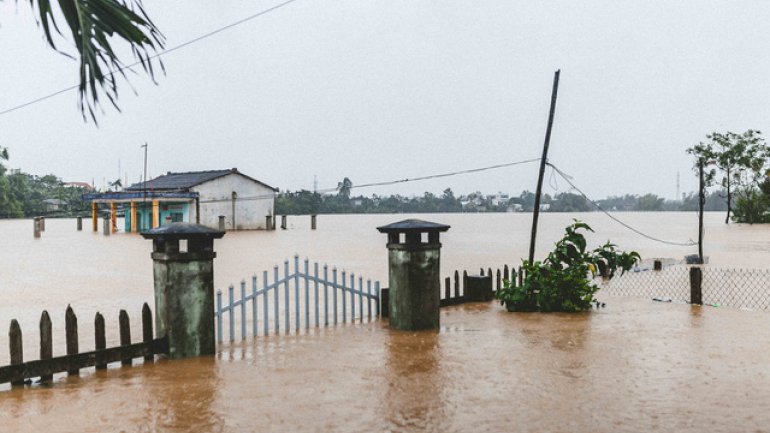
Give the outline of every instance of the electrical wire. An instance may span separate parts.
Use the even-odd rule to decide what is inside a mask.
[[[677,246],[684,246],[689,247],[697,245],[697,242],[690,240],[687,242],[677,242],[660,239],[647,234],[633,227],[622,221],[604,209],[597,203],[591,199],[571,181],[571,177],[564,173],[550,162],[545,162],[549,166],[558,174],[576,191],[588,202],[611,219],[615,221],[624,227],[638,234],[643,237],[660,243]]]
[[[441,178],[480,172],[508,167],[540,161],[540,157],[531,159],[482,167],[462,170],[446,173],[407,178],[396,180],[368,183],[357,185],[352,185],[349,189],[355,189],[384,186]],[[289,192],[286,192],[247,197],[238,197],[237,200],[256,200],[271,199],[282,196],[292,194]],[[230,202],[232,198],[224,198],[222,199],[203,200],[198,203]],[[325,193],[337,191],[339,188],[328,188],[316,190],[317,193]]]
[[[286,1],[221,27],[187,41],[158,53],[148,56],[147,61],[155,59],[213,36],[217,34],[235,27],[279,9],[292,3],[298,0],[286,0]],[[7,114],[46,100],[75,89],[79,88],[79,84],[77,84],[21,104],[12,107],[4,110],[0,111],[0,116]],[[142,61],[138,61],[131,64],[123,66],[111,72],[104,74],[106,78],[141,65]]]

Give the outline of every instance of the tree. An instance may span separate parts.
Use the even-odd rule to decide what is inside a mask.
[[[707,136],[708,142],[699,144],[686,150],[696,157],[696,171],[700,161],[706,165],[713,165],[717,168],[706,171],[705,175],[706,185],[709,186],[713,184],[717,175],[717,169],[721,172],[721,185],[726,191],[727,210],[725,223],[729,222],[733,204],[736,188],[744,187],[749,189],[755,187],[756,179],[763,169],[770,150],[765,144],[760,131],[751,129],[741,134],[731,132],[721,133],[714,132]],[[753,199],[754,194],[747,194],[744,198],[749,200]]]
[[[550,205],[549,212],[589,212],[591,209],[587,201],[580,195],[565,192],[556,195]]]
[[[344,201],[348,201],[350,197],[350,193],[353,186],[352,182],[347,176],[342,181],[338,183],[337,188],[338,194],[342,197]]]
[[[639,197],[636,204],[635,210],[640,211],[659,211],[663,210],[664,197],[663,199],[654,194],[647,193],[643,196]]]
[[[55,0],[57,8],[52,7],[52,0],[30,0],[31,5],[36,8],[38,24],[43,30],[48,44],[54,49],[69,57],[72,55],[59,50],[54,40],[54,32],[64,37],[56,17],[61,16],[64,20],[71,40],[67,42],[74,44],[79,62],[79,107],[84,117],[87,110],[92,120],[96,120],[94,110],[99,107],[100,94],[104,95],[117,110],[116,101],[118,95],[117,80],[119,76],[126,78],[125,70],[127,66],[119,59],[113,43],[117,40],[127,43],[136,59],[146,73],[154,79],[154,61],[162,68],[162,63],[155,58],[155,54],[164,47],[164,37],[147,15],[140,0]]]

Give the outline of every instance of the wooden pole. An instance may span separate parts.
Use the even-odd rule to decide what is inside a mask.
[[[534,261],[535,247],[541,194],[545,168],[550,140],[557,96],[560,71],[559,69],[554,73],[554,77],[549,116],[540,167],[533,212],[533,218],[529,256],[530,263]]]
[[[704,215],[705,193],[704,168],[704,162],[701,158],[699,161],[699,230],[698,245],[699,263],[704,264],[703,247],[703,238],[704,232],[703,223]]]
[[[74,355],[79,353],[77,318],[69,304],[65,312],[65,324],[66,346],[66,351],[67,355]],[[79,368],[72,368],[67,371],[69,375],[75,375],[79,374]]]
[[[39,323],[40,339],[40,361],[49,360],[53,357],[52,323],[49,314],[44,310],[41,315],[41,318]],[[53,380],[53,374],[50,374],[40,376],[40,381],[44,383],[49,382]]]
[[[16,319],[12,319],[9,332],[9,337],[10,359],[11,365],[18,365],[23,364],[23,342],[21,329]],[[12,386],[20,386],[24,385],[24,379],[19,380],[15,380],[11,382]]]

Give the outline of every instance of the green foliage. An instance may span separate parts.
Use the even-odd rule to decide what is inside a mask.
[[[654,194],[646,194],[638,198],[635,208],[635,210],[640,211],[662,211],[665,199],[661,198]]]
[[[163,48],[164,40],[162,35],[147,15],[140,0],[50,0],[30,0],[31,5],[36,6],[38,17],[38,23],[42,28],[48,43],[52,48],[57,49],[53,36],[54,32],[63,35],[57,20],[63,18],[70,36],[70,43],[74,43],[80,63],[79,106],[84,115],[86,108],[95,121],[94,108],[99,106],[100,90],[114,106],[118,95],[117,84],[117,76],[125,77],[124,66],[112,45],[117,41],[126,42],[148,76],[154,77],[153,62],[158,62],[162,69],[161,61],[153,58],[154,53]],[[58,8],[54,8],[52,3],[56,3]]]
[[[521,269],[525,277],[521,286],[517,286],[511,281],[505,281],[504,287],[496,292],[496,297],[511,311],[576,312],[590,309],[594,300],[594,295],[600,288],[591,281],[597,273],[611,279],[619,268],[622,273],[631,269],[640,258],[637,252],[618,252],[615,245],[609,242],[593,250],[587,250],[586,240],[580,230],[594,231],[587,224],[576,221],[566,228],[564,237],[556,243],[555,248],[543,262],[537,261],[532,263],[525,259]]]
[[[770,152],[760,131],[751,129],[740,134],[731,132],[721,133],[715,132],[706,136],[709,141],[691,147],[686,151],[696,157],[695,170],[697,171],[700,163],[704,163],[704,170],[706,185],[710,186],[719,183],[726,191],[727,213],[725,223],[729,221],[733,206],[735,195],[742,196],[744,208],[739,212],[741,216],[733,219],[739,222],[749,222],[743,218],[747,215],[754,215],[755,209],[762,204],[751,202],[760,197],[753,192],[765,178],[767,174],[766,165]]]

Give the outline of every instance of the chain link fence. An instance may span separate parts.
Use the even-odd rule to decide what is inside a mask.
[[[702,267],[702,281],[700,285],[703,304],[758,310],[770,310],[770,269],[728,269],[712,267]],[[649,270],[631,271],[608,280],[597,278],[596,282],[601,289],[598,294],[641,297],[655,300],[690,303],[691,297],[691,287],[690,266],[671,266],[659,271]]]

